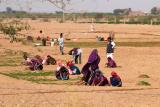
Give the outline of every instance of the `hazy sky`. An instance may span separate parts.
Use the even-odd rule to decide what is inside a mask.
[[[71,4],[69,6],[68,4],[67,10],[77,12],[112,12],[114,9],[119,8],[132,8],[132,10],[148,12],[150,12],[150,9],[155,6],[156,6],[160,7],[160,0],[72,0]],[[30,12],[52,12],[61,10],[57,8],[51,4],[47,2],[41,2],[41,0],[17,0],[20,2],[16,2],[16,0],[8,0],[10,1],[7,3],[1,3],[0,6],[0,10],[3,11],[4,11],[7,6],[11,7],[15,10],[25,10],[29,11],[30,6],[31,8]]]

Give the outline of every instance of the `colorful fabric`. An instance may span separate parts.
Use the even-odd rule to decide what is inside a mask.
[[[31,63],[29,65],[29,69],[33,71],[36,70],[43,70],[43,66],[42,63],[41,63],[36,59],[31,59]]]
[[[56,60],[52,57],[49,55],[48,55],[46,60],[46,64],[49,65],[55,65],[56,64]]]
[[[111,76],[113,77],[110,77],[110,81],[112,86],[122,87],[120,86],[122,86],[122,82],[120,77],[118,76],[116,72],[112,71]]]
[[[91,53],[90,55],[87,63],[90,63],[91,65],[91,70],[94,71],[97,69],[99,69],[99,66],[98,66],[100,62],[100,57],[99,57],[97,49],[94,49]]]
[[[73,75],[80,75],[81,74],[79,68],[76,66],[74,65],[70,67],[70,71],[71,69],[73,71]]]
[[[107,65],[106,63],[107,67],[113,68],[117,67],[117,66],[114,60],[110,57],[108,57],[108,61]]]
[[[62,67],[58,70],[57,70],[55,74],[57,79],[60,80],[68,80],[69,78],[69,73],[67,68],[63,66],[60,66]]]
[[[100,61],[100,57],[99,57],[97,49],[94,49],[91,53],[89,57],[88,61],[83,67],[81,72],[83,75],[83,76],[82,80],[86,82],[86,84],[87,84],[91,85],[95,74],[95,71],[100,68],[99,67],[98,65]]]

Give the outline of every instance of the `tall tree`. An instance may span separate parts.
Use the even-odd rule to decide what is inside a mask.
[[[6,12],[8,13],[12,13],[12,8],[10,7],[6,7]]]
[[[160,8],[154,7],[151,9],[151,14],[156,15],[160,15]]]
[[[45,0],[51,3],[58,8],[62,10],[62,22],[66,21],[65,20],[65,17],[64,12],[65,12],[68,5],[70,4],[71,0]]]

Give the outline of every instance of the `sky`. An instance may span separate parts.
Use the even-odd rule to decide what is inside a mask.
[[[119,9],[128,8],[132,8],[132,10],[137,11],[139,11],[150,12],[151,8],[155,6],[160,7],[160,0],[72,0],[72,2],[66,6],[68,7],[66,8],[67,12],[113,12],[114,9],[121,8]],[[51,13],[56,11],[60,11],[61,10],[50,3],[45,1],[46,0],[8,0],[8,2],[6,3],[0,3],[0,11],[5,11],[6,7],[10,7],[14,10],[22,10],[30,12],[46,12]]]

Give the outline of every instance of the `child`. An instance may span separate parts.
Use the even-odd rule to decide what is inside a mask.
[[[110,81],[111,85],[117,87],[121,87],[122,86],[122,82],[120,77],[118,76],[116,72],[112,71],[111,74]]]

